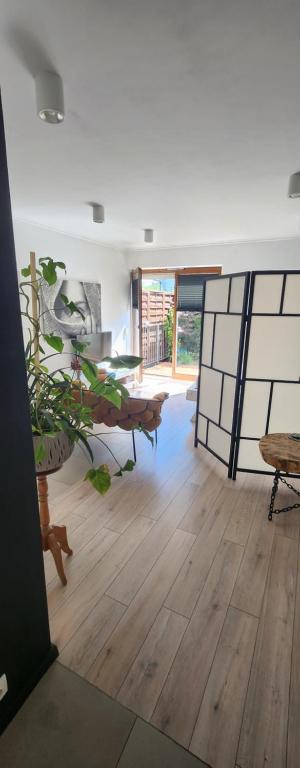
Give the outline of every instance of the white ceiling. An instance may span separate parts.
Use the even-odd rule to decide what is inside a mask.
[[[143,227],[154,227],[157,245],[175,245],[300,235],[300,200],[287,200],[288,174],[300,168],[300,0],[5,0],[0,0],[0,68],[14,216],[78,236],[129,247],[141,246]],[[33,74],[43,68],[57,69],[64,81],[66,117],[62,126],[45,125],[36,117]],[[105,204],[106,224],[93,224],[87,202],[93,200]]]

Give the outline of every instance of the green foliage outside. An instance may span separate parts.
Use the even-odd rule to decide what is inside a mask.
[[[199,349],[201,326],[201,313],[182,312],[178,312],[177,317],[177,365],[191,365],[198,364],[199,354]],[[172,362],[173,346],[174,320],[174,309],[170,308],[166,319],[164,322],[164,327],[167,341],[168,359]]]
[[[183,365],[189,365],[198,364],[199,356],[200,333],[201,329],[201,313],[179,312],[178,317],[177,355],[177,363]]]
[[[172,361],[173,347],[173,336],[174,314],[174,310],[172,306],[168,311],[167,316],[164,322],[164,327],[166,335],[167,345],[168,357],[170,361]]]

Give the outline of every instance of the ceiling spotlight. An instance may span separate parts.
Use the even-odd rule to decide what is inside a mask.
[[[153,229],[146,228],[148,229],[144,229],[144,242],[147,243],[153,243],[153,238],[154,236]]]
[[[37,113],[41,120],[53,124],[58,124],[62,122],[64,118],[64,109],[63,86],[61,77],[56,73],[48,71],[44,71],[37,74],[35,78],[37,110]]]
[[[288,195],[289,198],[296,198],[300,197],[300,171],[296,172],[290,176],[289,182]]]
[[[104,213],[104,206],[100,204],[92,203],[93,215],[93,222],[96,223],[104,223],[105,216]]]

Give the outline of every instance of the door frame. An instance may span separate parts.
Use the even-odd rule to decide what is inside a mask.
[[[133,354],[142,357],[142,271],[139,266],[131,271],[130,276],[130,292],[131,296],[130,305],[130,310],[131,318],[130,316],[131,332],[131,345]],[[141,383],[143,378],[143,361],[134,372],[134,378],[137,383]],[[137,307],[133,307],[133,281],[137,280],[138,286]]]
[[[180,374],[176,373],[176,348],[177,336],[176,332],[177,324],[177,299],[178,277],[180,275],[193,274],[222,275],[222,265],[215,265],[213,266],[173,267],[162,268],[141,268],[141,285],[143,277],[149,275],[170,274],[174,275],[175,280],[174,293],[174,308],[173,331],[172,369],[172,378],[179,380],[194,381],[195,377],[187,374]],[[142,316],[139,322],[142,330]]]

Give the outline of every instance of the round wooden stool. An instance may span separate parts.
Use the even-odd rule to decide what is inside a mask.
[[[296,474],[300,474],[300,442],[291,438],[289,434],[285,433],[276,433],[272,434],[268,434],[261,438],[259,445],[261,454],[265,462],[275,468],[275,472],[268,515],[268,519],[272,521],[272,515],[282,512],[286,512],[292,509],[300,507],[300,503],[279,509],[274,509],[274,504],[279,480],[298,496],[300,497],[300,492],[289,483],[279,472],[283,472],[287,475]]]

